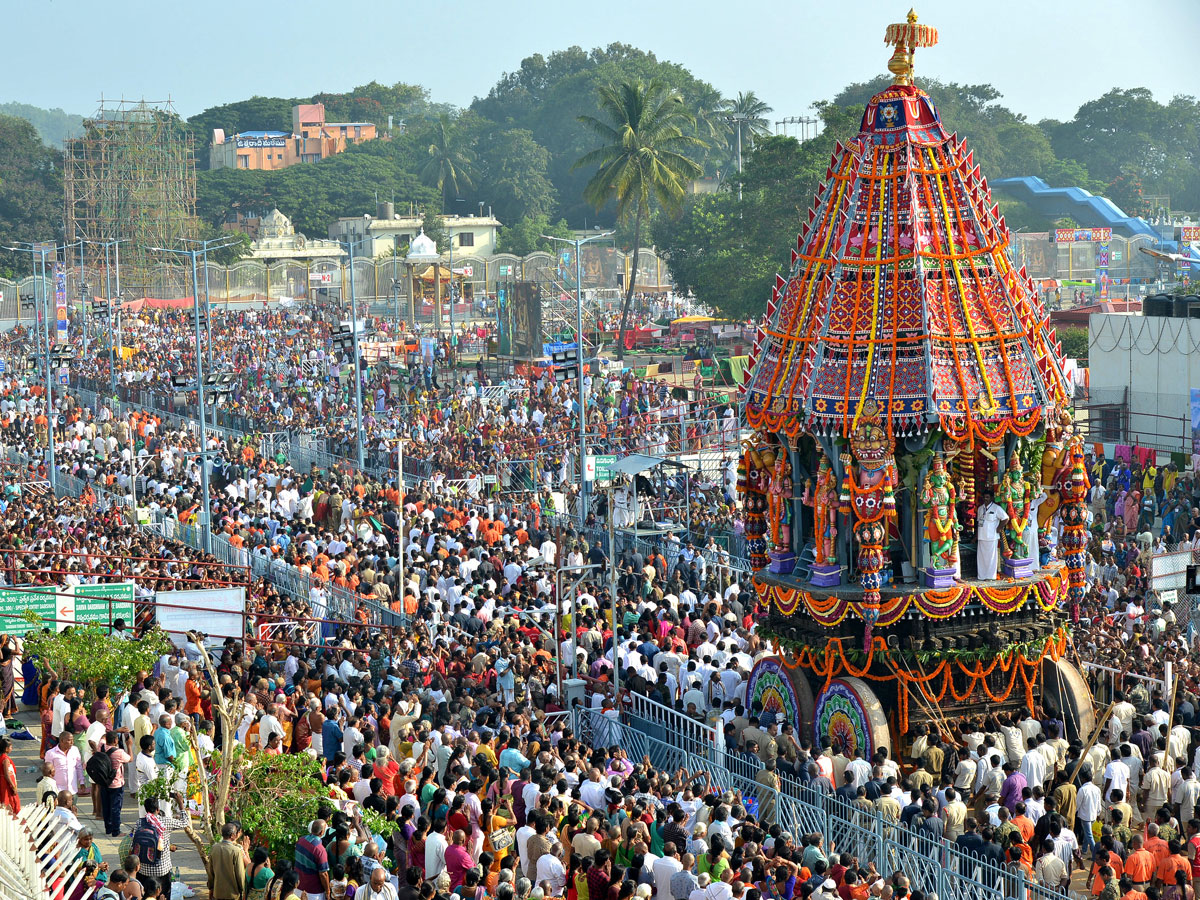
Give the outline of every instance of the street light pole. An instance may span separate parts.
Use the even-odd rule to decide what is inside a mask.
[[[398,556],[399,578],[399,587],[401,610],[405,607],[405,556],[404,533],[404,498],[405,486],[403,472],[403,433],[397,437],[397,473],[398,477],[397,494],[397,523],[399,551]]]
[[[614,700],[618,715],[620,714],[620,665],[618,645],[618,619],[617,588],[615,550],[614,503],[615,491],[615,482],[610,481],[608,492],[607,515],[608,521],[609,555],[608,563],[610,595],[612,607],[613,672]],[[636,537],[636,523],[634,533]]]
[[[46,289],[46,245],[32,243],[27,247],[4,247],[12,252],[29,252],[34,279],[34,303],[35,353],[41,356],[43,365],[43,377],[46,405],[49,473],[49,479],[52,491],[56,491],[57,486],[55,440],[54,434],[55,416],[50,366],[49,307]],[[60,248],[51,246],[55,253]]]
[[[89,334],[89,321],[87,313],[88,300],[84,291],[84,256],[83,252],[84,242],[81,237],[78,241],[79,247],[79,273],[82,328],[82,356],[86,359],[88,354]]]
[[[581,527],[586,520],[588,503],[588,489],[586,475],[586,399],[584,385],[585,360],[583,334],[583,319],[581,246],[588,242],[610,236],[615,233],[610,231],[590,236],[584,239],[568,239],[554,236],[542,235],[547,240],[574,244],[577,280],[576,287],[577,362],[577,400],[579,407],[578,447],[580,482],[579,522]]]
[[[205,412],[204,373],[204,357],[202,349],[197,261],[200,251],[150,247],[150,251],[171,253],[185,256],[190,259],[192,274],[194,323],[194,347],[196,358],[197,393],[200,449],[199,457],[200,463],[202,502],[202,510],[199,519],[202,547],[205,553],[211,553],[211,509],[210,486],[208,467],[207,428]]]
[[[40,343],[43,348],[44,376],[44,384],[46,393],[50,483],[52,491],[56,493],[57,482],[56,471],[56,453],[54,429],[55,425],[55,415],[53,393],[53,381],[51,372],[49,346],[49,306],[46,288],[46,249],[43,245],[39,248],[40,266],[40,274],[35,285],[35,298],[37,297],[36,284],[41,283],[41,309],[38,314],[41,320],[39,331]]]
[[[113,305],[110,262],[109,243],[105,241],[105,287],[109,318],[108,325],[110,373],[110,391],[115,397],[116,393],[115,332],[115,311]]]
[[[355,391],[356,417],[356,451],[357,463],[360,470],[364,467],[365,463],[363,441],[363,428],[361,379],[359,367],[359,345],[354,263],[354,249],[355,241],[346,241],[349,257],[349,276],[351,301],[353,366],[353,372]]]

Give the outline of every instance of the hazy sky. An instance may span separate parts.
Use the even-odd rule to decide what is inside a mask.
[[[465,105],[533,53],[626,42],[684,65],[728,95],[752,89],[775,109],[771,118],[808,114],[813,100],[829,97],[847,83],[883,73],[889,53],[881,42],[886,25],[904,19],[909,2],[744,0],[740,2],[654,0],[572,3],[543,0],[478,0],[339,3],[328,0],[169,2],[142,0],[35,0],[5,4],[4,80],[0,98],[91,115],[101,98],[172,99],[181,115],[254,95],[297,96],[344,90],[368,81],[418,83],[429,87],[435,100]],[[1113,87],[1148,86],[1162,102],[1177,93],[1199,94],[1200,0],[924,0],[916,5],[922,21],[939,28],[941,44],[917,54],[917,73],[959,82],[990,82],[999,88],[1007,105],[1031,118],[1070,118],[1079,105]]]

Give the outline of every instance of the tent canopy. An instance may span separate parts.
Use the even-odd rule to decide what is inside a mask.
[[[641,454],[631,454],[614,462],[610,469],[613,474],[636,475],[664,465],[675,468],[685,468],[684,464],[666,458]]]
[[[444,281],[449,281],[451,272],[450,268],[439,264],[431,266],[418,277],[425,282],[432,282],[439,278]],[[454,272],[454,276],[455,280],[461,282],[466,280],[466,276],[461,269]]]

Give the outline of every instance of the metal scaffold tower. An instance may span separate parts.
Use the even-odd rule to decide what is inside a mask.
[[[88,269],[97,270],[105,265],[105,242],[120,241],[120,285],[138,296],[175,296],[156,291],[155,272],[162,269],[145,248],[176,246],[181,238],[196,237],[198,226],[196,215],[197,191],[194,140],[170,102],[128,101],[102,102],[96,116],[85,121],[83,136],[66,141],[64,158],[65,238],[68,243],[83,238],[83,262]],[[110,245],[110,263],[118,255]],[[71,253],[81,252],[77,245]]]
[[[535,272],[535,278],[543,284],[542,301],[542,326],[545,342],[574,341],[577,328],[576,273],[573,251],[561,253],[557,264],[538,268]],[[584,335],[583,344],[585,351],[595,352],[592,336],[597,328],[597,306],[594,295],[596,291],[589,291],[585,282],[582,314]]]

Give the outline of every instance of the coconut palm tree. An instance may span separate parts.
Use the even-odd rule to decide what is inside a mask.
[[[755,136],[770,134],[770,123],[766,117],[773,110],[766,102],[759,99],[752,90],[748,92],[739,92],[736,97],[728,102],[727,115],[730,121],[736,129],[736,123],[741,122],[743,141],[752,144]]]
[[[442,195],[444,214],[447,200],[447,189],[452,188],[457,195],[462,187],[469,188],[473,186],[471,171],[474,156],[447,115],[443,113],[433,124],[432,140],[428,147],[428,160],[420,171],[420,177],[425,183],[436,187]]]
[[[690,133],[695,118],[686,108],[679,94],[658,78],[646,83],[637,81],[601,86],[597,94],[603,118],[580,116],[579,121],[603,140],[603,145],[580,158],[573,168],[597,166],[597,170],[586,186],[582,197],[598,210],[615,201],[618,219],[634,221],[633,261],[622,309],[617,350],[618,360],[624,356],[628,316],[637,277],[642,231],[655,201],[669,215],[679,214],[689,182],[702,174],[702,168],[685,153],[705,148],[705,143]]]

